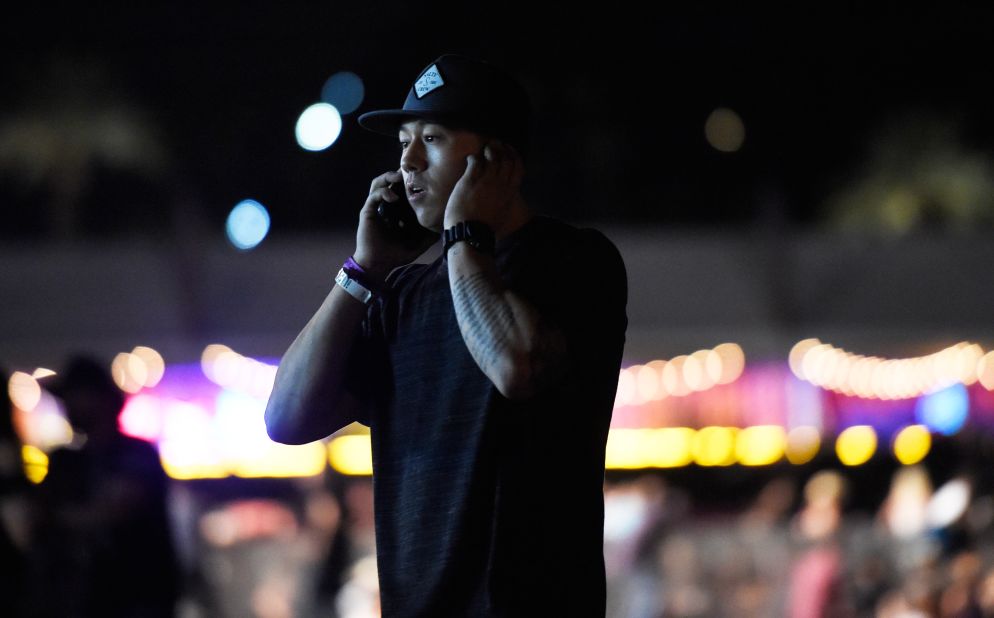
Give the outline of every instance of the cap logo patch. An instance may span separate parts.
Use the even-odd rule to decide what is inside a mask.
[[[419,99],[445,84],[437,67],[434,63],[419,77],[414,86],[415,93]]]

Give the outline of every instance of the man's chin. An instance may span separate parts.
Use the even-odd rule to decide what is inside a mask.
[[[444,220],[444,213],[436,215],[435,211],[430,211],[426,209],[415,207],[415,212],[420,225],[426,228],[441,234]]]

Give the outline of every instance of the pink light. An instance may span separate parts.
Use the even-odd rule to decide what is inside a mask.
[[[153,395],[141,394],[128,399],[118,418],[120,431],[126,435],[151,442],[155,442],[160,438],[162,431],[163,404],[160,398]]]

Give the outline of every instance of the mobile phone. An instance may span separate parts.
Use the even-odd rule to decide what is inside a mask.
[[[440,236],[435,232],[421,226],[413,209],[406,198],[406,191],[403,182],[397,181],[388,187],[400,198],[395,202],[382,201],[377,205],[376,212],[378,217],[391,237],[399,241],[407,248],[415,248],[424,245],[429,237],[435,241]]]

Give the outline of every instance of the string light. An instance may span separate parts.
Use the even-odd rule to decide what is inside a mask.
[[[994,362],[977,343],[961,342],[926,356],[891,359],[855,354],[813,338],[800,341],[793,346],[788,357],[788,363],[793,374],[800,379],[820,387],[846,395],[887,400],[915,398],[957,383],[969,385],[981,380],[994,384]]]
[[[733,343],[722,343],[714,348],[698,350],[689,355],[679,355],[669,360],[654,360],[643,365],[633,365],[620,371],[615,406],[638,405],[671,397],[682,397],[692,393],[705,391],[719,385],[732,383],[744,374],[745,356],[740,345]]]

